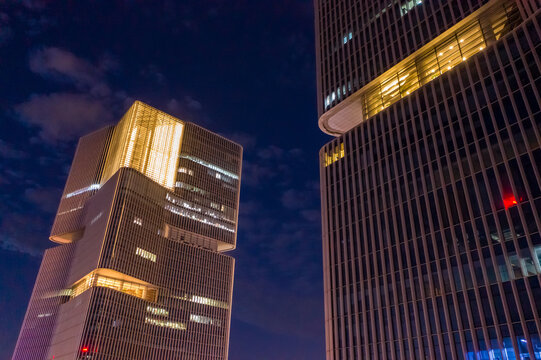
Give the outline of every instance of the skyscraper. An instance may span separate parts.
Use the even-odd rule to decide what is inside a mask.
[[[323,131],[336,137],[320,150],[326,343],[326,359],[541,359],[541,147],[541,60],[541,4],[540,0],[315,0],[319,125]]]
[[[222,253],[235,248],[236,241],[242,150],[241,146],[191,123],[184,122],[136,100],[116,126],[108,127],[85,136],[80,139],[49,239],[62,245],[46,250],[12,359],[112,359],[227,359],[234,265],[234,259]]]

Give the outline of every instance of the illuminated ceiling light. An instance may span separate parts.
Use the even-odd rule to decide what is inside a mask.
[[[482,46],[478,49],[481,51],[484,49]]]
[[[464,40],[462,39],[460,39],[461,44]]]
[[[453,67],[450,66],[448,66],[447,69],[449,70]]]
[[[463,61],[467,61],[465,60],[468,58],[464,57],[462,59]]]
[[[453,49],[453,45],[452,44],[449,48],[449,49]]]
[[[408,91],[405,93],[408,95],[411,93]]]
[[[435,69],[433,69],[432,68],[431,73],[434,73],[435,71]]]
[[[437,55],[442,56],[443,54],[443,52],[441,52]]]
[[[387,92],[387,90],[391,89],[397,85],[398,84],[398,80],[396,80],[392,82],[388,85],[382,89],[382,92]]]

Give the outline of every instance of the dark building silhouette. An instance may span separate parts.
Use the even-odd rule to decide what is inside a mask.
[[[221,253],[235,247],[236,240],[242,152],[241,146],[193,124],[182,121],[140,102],[136,101],[116,126],[106,128],[85,136],[80,139],[50,236],[51,240],[62,245],[46,250],[13,356],[16,360],[54,359],[141,359],[227,359],[233,282],[234,259]]]
[[[315,0],[319,123],[321,130],[336,137],[320,151],[324,274],[326,344],[327,359],[541,359],[541,147],[541,40],[541,2],[537,0]]]

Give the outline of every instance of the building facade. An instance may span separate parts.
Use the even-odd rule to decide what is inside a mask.
[[[80,139],[50,236],[51,240],[62,245],[46,250],[12,359],[111,359],[227,359],[233,283],[234,259],[222,253],[235,248],[236,240],[242,154],[241,146],[194,124],[182,121],[136,100],[116,126],[108,127],[85,136]]]
[[[327,360],[348,359],[541,359],[541,5],[540,0],[315,0],[319,125],[323,132],[337,136],[320,150],[326,344]]]

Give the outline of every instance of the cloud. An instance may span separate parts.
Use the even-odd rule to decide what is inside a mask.
[[[260,279],[254,282],[249,282],[236,278],[235,283],[235,291],[244,295],[235,297],[235,302],[233,313],[234,318],[274,333],[291,335],[301,338],[308,338],[320,336],[323,331],[323,315],[321,310],[323,306],[322,296],[308,293],[282,286],[278,283],[269,279]],[[321,318],[313,315],[321,313]]]
[[[283,193],[281,198],[281,202],[283,206],[289,209],[300,209],[306,207],[310,202],[312,193],[310,194],[304,191],[300,191],[296,189],[288,189]]]
[[[43,188],[35,187],[25,189],[22,198],[22,202],[20,196],[7,196],[0,204],[0,211],[3,215],[0,221],[0,248],[6,250],[24,253],[36,257],[40,257],[45,249],[52,245],[48,240],[48,236],[53,219],[61,194],[61,189],[54,187],[45,187]]]
[[[77,56],[70,51],[56,47],[46,47],[31,52],[29,59],[29,69],[44,78],[62,84],[70,86],[74,89],[46,94],[34,94],[27,101],[14,106],[15,111],[23,122],[39,128],[39,137],[46,142],[55,143],[60,140],[68,141],[101,127],[113,121],[118,110],[127,108],[132,103],[126,104],[126,100],[132,100],[122,91],[113,92],[108,83],[108,75],[119,67],[113,56],[103,55],[98,61],[92,62]]]
[[[267,147],[258,151],[257,154],[261,159],[266,159],[279,158],[283,157],[285,151],[277,146],[271,145]]]
[[[285,186],[290,184],[294,178],[291,174],[296,171],[295,167],[300,161],[302,164],[302,150],[298,149],[284,149],[274,145],[270,145],[266,147],[258,149],[252,149],[250,153],[255,154],[256,158],[248,156],[244,159],[243,165],[242,184],[251,187],[258,187],[266,181],[272,181],[281,186]]]
[[[302,338],[308,338],[320,336],[322,329],[321,319],[313,315],[320,313],[322,308],[321,249],[321,241],[319,215],[307,218],[299,212],[289,212],[285,213],[272,205],[250,203],[246,206],[241,206],[241,218],[239,222],[239,253],[235,284],[235,310],[232,314],[235,318],[258,327],[266,331]],[[316,210],[306,210],[314,214],[319,212]]]
[[[320,314],[323,306],[322,296],[321,257],[321,230],[319,204],[319,185],[303,172],[306,163],[302,150],[294,148],[289,149],[274,145],[269,145],[247,152],[243,169],[241,198],[239,226],[238,254],[235,289],[235,310],[232,314],[236,319],[270,332],[302,339],[320,337],[323,331],[322,320],[313,314]]]
[[[319,222],[321,219],[321,214],[320,210],[311,209],[313,210],[307,209],[309,210],[302,210],[300,213],[305,220],[312,222]]]
[[[248,186],[253,187],[257,187],[266,181],[275,178],[278,174],[275,168],[259,163],[245,160],[243,164],[242,171],[242,177],[241,182],[243,187]]]
[[[0,140],[0,156],[5,159],[9,159],[18,160],[25,158],[28,156],[26,152],[17,149],[12,145],[2,140]]]
[[[31,52],[29,59],[29,67],[32,72],[46,79],[73,88],[48,94],[35,94],[26,101],[15,106],[15,110],[21,120],[40,129],[39,137],[49,143],[54,143],[60,140],[70,140],[97,129],[118,119],[119,115],[133,103],[134,99],[121,89],[113,90],[110,84],[110,79],[120,68],[119,64],[113,56],[105,54],[95,61],[90,61],[74,54],[68,50],[57,47],[45,47]],[[205,118],[201,111],[203,107],[201,103],[191,96],[187,95],[180,99],[171,99],[167,102],[166,111],[175,114],[179,114],[182,119],[188,120],[193,117],[197,117],[200,123],[204,126]],[[152,77],[158,82],[162,82],[166,79],[157,67],[151,65],[140,71],[141,76]]]
[[[24,196],[26,200],[31,203],[39,207],[42,211],[53,214],[57,209],[61,195],[61,190],[57,188],[29,188],[25,190]]]
[[[169,100],[166,106],[168,111],[174,113],[180,114],[184,114],[185,117],[187,113],[192,113],[195,111],[200,111],[202,108],[202,104],[190,96],[186,96],[179,100],[174,98]]]
[[[201,103],[190,96],[185,96],[184,98],[184,102],[185,102],[189,109],[196,110],[200,110],[202,109],[202,105]]]
[[[47,239],[48,231],[50,227],[42,217],[37,217],[30,214],[12,213],[7,213],[2,219],[0,223],[0,248],[7,250],[24,253],[36,257],[40,257],[45,249],[51,244]]]
[[[102,68],[100,65],[95,65],[81,58],[66,50],[55,47],[49,47],[32,52],[30,57],[29,64],[31,71],[44,77],[48,77],[58,81],[65,81],[73,83],[79,90],[86,90],[96,96],[107,96],[111,94],[111,91],[104,79],[104,69],[110,69],[111,64],[110,59],[106,59]]]
[[[141,70],[140,72],[142,76],[151,80],[161,85],[165,83],[166,78],[158,67],[159,66],[153,65],[155,64],[150,64]]]
[[[255,146],[257,142],[257,138],[253,135],[241,132],[236,132],[232,133],[229,133],[221,134],[228,139],[237,143],[243,146],[244,151],[251,149]]]
[[[34,95],[27,101],[16,106],[15,109],[24,121],[40,128],[39,136],[47,142],[54,143],[60,140],[65,140],[74,138],[99,128],[109,123],[113,120],[111,110],[104,101],[85,94],[63,93],[55,93],[47,95]]]

